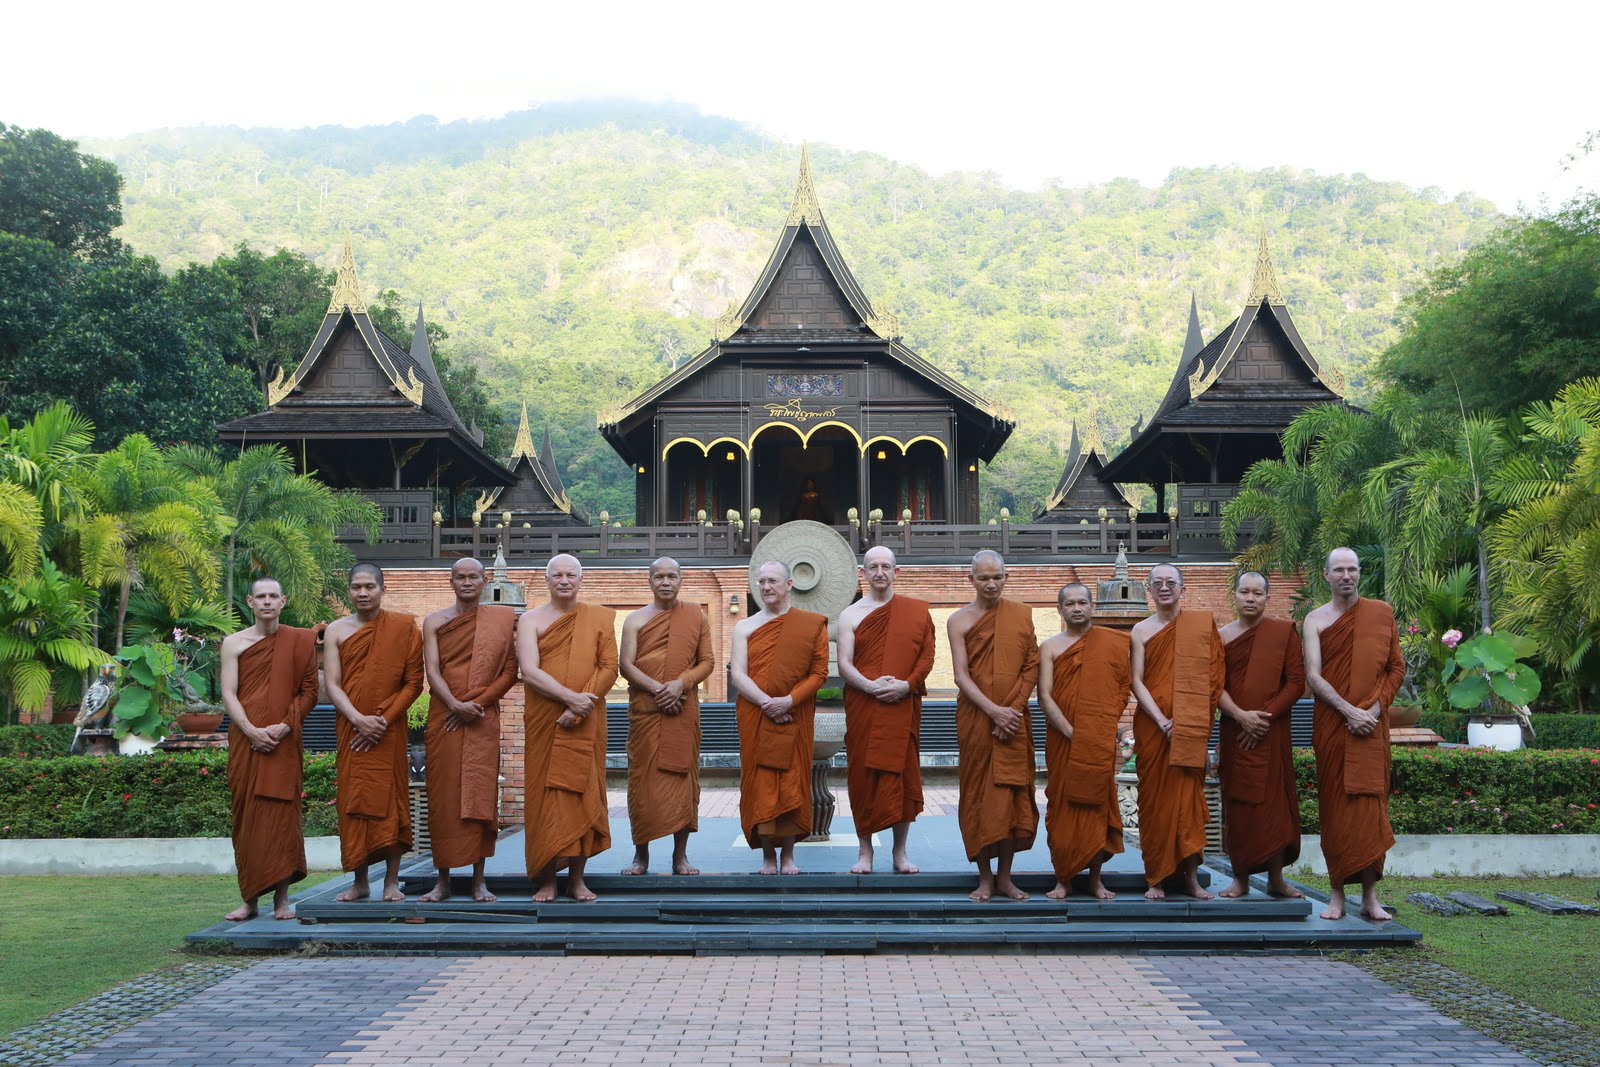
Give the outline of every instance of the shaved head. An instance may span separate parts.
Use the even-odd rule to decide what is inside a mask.
[[[580,561],[573,555],[566,553],[561,553],[551,558],[547,563],[545,570],[547,578],[553,574],[557,565],[570,566],[580,577],[583,569]]]
[[[1265,593],[1270,591],[1270,582],[1266,575],[1261,572],[1253,570],[1248,570],[1240,573],[1236,576],[1233,587],[1236,592],[1239,589],[1242,582],[1247,579],[1252,578],[1259,580]]]
[[[896,558],[892,550],[885,546],[880,545],[869,548],[862,558],[863,566],[875,559],[886,559],[890,565],[896,564]]]
[[[787,564],[777,560],[773,560],[762,564],[758,571],[758,576],[765,573],[768,568],[778,568],[781,573],[781,579],[788,580],[792,577],[790,569]]]
[[[1359,566],[1359,556],[1354,550],[1348,547],[1337,547],[1330,551],[1325,561],[1325,570],[1331,570],[1335,565],[1335,559],[1342,554],[1348,555],[1349,561]]]
[[[1092,600],[1092,594],[1086,583],[1074,582],[1062,586],[1058,591],[1058,608],[1065,605],[1070,593],[1081,591],[1084,598]]]
[[[1181,572],[1176,565],[1165,563],[1154,565],[1150,570],[1149,575],[1149,580],[1154,580],[1158,571],[1166,571],[1170,572],[1171,576],[1176,579],[1179,585],[1183,586],[1183,577]]]
[[[993,550],[985,549],[978,552],[973,556],[969,569],[970,573],[975,573],[978,567],[983,564],[991,564],[999,567],[1004,570],[1005,562],[1001,554]]]
[[[487,571],[481,561],[471,557],[466,557],[457,560],[453,563],[450,569],[452,575],[458,574],[466,570],[476,569],[480,574]]]
[[[261,576],[252,581],[250,587],[250,595],[256,595],[262,583],[269,583],[277,587],[277,591],[281,594],[282,590],[282,586],[278,579],[271,576]]]
[[[669,568],[681,575],[681,568],[678,562],[674,558],[663,556],[652,562],[649,569],[650,573],[655,573],[658,569]]]
[[[358,575],[365,573],[370,575],[379,586],[384,586],[384,577],[382,569],[378,565],[368,562],[360,562],[351,567],[348,573],[347,583],[353,583]]]

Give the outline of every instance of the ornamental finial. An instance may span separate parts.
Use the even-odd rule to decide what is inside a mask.
[[[356,276],[351,235],[346,234],[328,310],[328,314],[337,314],[346,309],[355,314],[365,314],[367,310],[361,295],[360,285]]]

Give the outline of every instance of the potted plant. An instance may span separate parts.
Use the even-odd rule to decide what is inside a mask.
[[[125,646],[115,654],[121,677],[112,714],[114,732],[123,753],[149,752],[181,715],[198,716],[184,725],[213,733],[220,724],[223,708],[200,697],[194,683],[200,680],[194,661],[207,645],[205,639],[190,635],[181,629],[174,629],[172,643],[161,641]]]
[[[1405,662],[1406,672],[1400,688],[1388,711],[1389,724],[1393,727],[1411,727],[1419,723],[1426,702],[1423,692],[1425,679],[1432,677],[1444,648],[1437,639],[1425,631],[1419,618],[1413,617],[1400,634],[1400,647]]]
[[[1497,634],[1487,629],[1465,641],[1459,630],[1448,630],[1440,640],[1452,652],[1443,669],[1442,680],[1447,686],[1450,705],[1468,712],[1467,743],[1513,751],[1523,746],[1524,735],[1533,736],[1528,706],[1541,693],[1541,682],[1536,672],[1521,659],[1536,652],[1537,645],[1529,639],[1509,633]]]

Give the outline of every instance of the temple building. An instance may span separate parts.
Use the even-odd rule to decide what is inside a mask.
[[[1235,497],[1246,468],[1261,459],[1282,459],[1281,434],[1295,417],[1315,404],[1342,402],[1343,376],[1320,365],[1306,347],[1289,312],[1272,260],[1264,225],[1260,233],[1254,277],[1243,310],[1209,342],[1204,341],[1193,301],[1188,337],[1172,383],[1153,415],[1136,431],[1129,445],[1099,472],[1103,483],[1144,483],[1155,488],[1158,511],[1175,513],[1182,540],[1181,552],[1217,552],[1220,548],[1221,508]]]
[[[515,486],[517,478],[481,448],[482,433],[465,426],[445,393],[432,358],[420,307],[411,344],[407,349],[377,328],[369,317],[356,275],[351,242],[346,238],[325,320],[296,369],[268,384],[267,410],[218,425],[220,439],[240,447],[273,442],[287,449],[300,472],[313,472],[330,487],[359,490],[383,508],[386,541],[403,554],[411,552],[398,545],[431,536],[435,509],[451,515],[458,495],[470,501],[481,488]]]
[[[599,416],[600,431],[636,475],[636,523],[651,527],[758,510],[767,526],[798,518],[843,525],[853,508],[862,517],[877,509],[892,521],[908,513],[915,523],[976,523],[979,511],[979,464],[990,462],[1014,429],[994,405],[949,377],[902,343],[898,319],[869,301],[839,253],[821,212],[804,149],[797,190],[778,244],[747,298],[716,323],[710,347],[637,397]]]
[[[518,429],[507,465],[516,481],[510,487],[495,487],[480,495],[473,508],[476,515],[481,517],[486,513],[502,516],[509,512],[511,525],[548,526],[588,526],[588,518],[584,512],[574,507],[566,491],[556,465],[549,428],[545,427],[541,449],[536,454],[533,447],[527,405],[523,401]]]
[[[1116,484],[1101,477],[1108,461],[1096,421],[1091,414],[1085,438],[1081,444],[1076,423],[1072,427],[1070,446],[1063,472],[1054,491],[1033,521],[1041,524],[1064,523],[1097,523],[1102,509],[1120,519],[1133,505]]]

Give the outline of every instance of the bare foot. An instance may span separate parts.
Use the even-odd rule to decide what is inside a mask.
[[[1247,879],[1236,876],[1231,884],[1219,892],[1219,896],[1226,899],[1232,899],[1247,896],[1250,892],[1250,887]]]
[[[1070,894],[1070,887],[1065,883],[1058,881],[1053,888],[1046,893],[1046,898],[1054,900],[1063,900]]]
[[[910,862],[904,854],[900,854],[893,857],[893,868],[896,874],[916,874],[920,872],[920,868]]]
[[[701,873],[699,868],[695,867],[688,861],[687,857],[679,857],[674,859],[673,864],[673,871],[674,875],[685,876],[697,875]]]
[[[473,900],[479,902],[492,902],[497,901],[498,897],[490,891],[485,883],[481,882],[476,882],[473,887]]]
[[[857,862],[849,869],[849,873],[856,874],[869,874],[873,872],[874,852],[871,846],[862,846],[859,851]]]
[[[434,888],[418,898],[419,902],[428,903],[440,902],[450,899],[451,891],[448,876],[439,880]]]
[[[1148,886],[1144,899],[1151,900],[1163,900],[1167,898],[1163,887],[1159,885]]]
[[[1270,896],[1285,898],[1303,899],[1305,894],[1280,877],[1276,879],[1269,879],[1267,891]]]
[[[1090,893],[1097,898],[1103,900],[1110,900],[1115,899],[1116,895],[1114,891],[1109,890],[1098,876],[1090,879],[1089,889]]]
[[[632,863],[620,870],[620,874],[626,876],[635,876],[647,874],[647,864],[643,861],[636,859]]]
[[[353,902],[359,900],[367,899],[370,894],[370,889],[365,886],[352,886],[351,888],[337,895],[335,899],[338,902]]]
[[[285,921],[294,919],[296,914],[294,907],[287,902],[280,904],[275,904],[273,914],[275,920]]]
[[[780,868],[779,873],[783,875],[800,875],[802,871],[792,858],[784,861]]]
[[[1213,894],[1200,885],[1197,880],[1191,879],[1186,883],[1186,890],[1190,896],[1197,900],[1206,901],[1215,899],[1215,894]]]
[[[1345,913],[1345,903],[1342,896],[1331,897],[1328,905],[1320,914],[1320,918],[1327,920],[1339,920],[1343,918]]]
[[[387,902],[402,902],[406,900],[405,894],[401,891],[398,885],[386,885],[383,894],[383,900]]]
[[[1029,894],[1017,887],[1009,877],[999,877],[996,881],[996,889],[1010,899],[1020,901],[1029,899]]]
[[[987,902],[993,897],[994,885],[992,876],[980,875],[977,888],[969,894],[969,899],[978,902]]]
[[[1364,903],[1360,912],[1362,917],[1374,922],[1385,922],[1393,919],[1393,914],[1387,910],[1375,900],[1368,903]]]
[[[574,900],[580,902],[591,902],[597,899],[597,895],[587,887],[581,877],[569,877],[568,895]]]
[[[543,903],[555,901],[557,894],[557,883],[554,877],[540,885],[539,889],[533,894],[532,901],[536,903]]]
[[[778,867],[776,859],[770,859],[765,861],[761,867],[755,872],[759,875],[776,875],[778,872]]]
[[[224,921],[231,922],[240,922],[255,918],[258,914],[258,904],[253,900],[242,904],[224,917]]]

